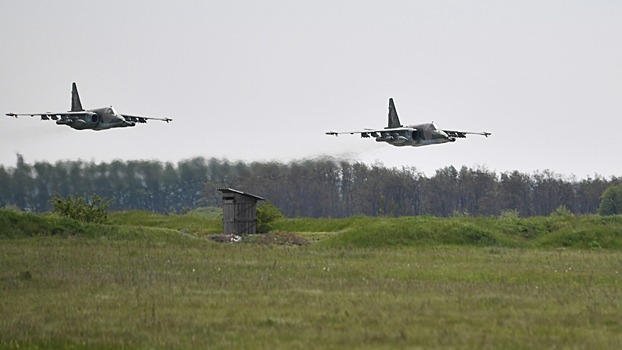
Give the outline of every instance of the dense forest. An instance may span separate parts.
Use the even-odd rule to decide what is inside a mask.
[[[165,213],[181,213],[197,207],[220,206],[221,195],[216,188],[229,187],[264,197],[274,204],[288,217],[344,217],[354,215],[376,215],[399,216],[424,215],[445,216],[460,215],[483,216],[497,215],[507,210],[514,210],[522,217],[548,215],[563,206],[574,214],[596,213],[604,190],[609,186],[622,183],[622,178],[597,176],[579,180],[573,177],[566,177],[548,170],[527,174],[516,171],[497,174],[484,168],[457,168],[450,166],[437,170],[433,176],[426,176],[413,167],[388,168],[380,164],[369,165],[362,163],[331,159],[302,160],[288,163],[272,162],[233,162],[221,159],[198,157],[181,161],[176,164],[153,161],[113,161],[109,163],[97,163],[80,161],[40,162],[28,164],[18,155],[15,167],[0,167],[0,207],[14,207],[26,211],[49,212],[51,199],[55,196],[80,195],[96,195],[111,200],[110,210],[128,210],[139,209]]]

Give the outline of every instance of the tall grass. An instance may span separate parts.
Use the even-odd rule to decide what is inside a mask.
[[[61,235],[68,235],[76,233],[81,233],[85,231],[85,226],[71,219],[53,216],[45,216],[8,209],[0,209],[0,239],[5,238],[17,238],[21,237],[42,235],[46,236]]]
[[[616,348],[622,341],[621,303],[619,295],[621,257],[615,252],[599,250],[538,250],[447,246],[396,249],[293,247],[241,244],[218,244],[205,240],[187,239],[162,243],[150,240],[122,240],[81,238],[38,237],[3,241],[0,247],[0,312],[0,348],[142,348],[157,349],[180,348],[321,348],[325,349],[420,348]]]
[[[126,223],[122,225],[116,224],[101,224],[83,223],[69,218],[52,215],[43,215],[4,209],[0,209],[0,239],[12,239],[32,237],[60,237],[64,238],[71,237],[108,239],[113,240],[141,240],[164,241],[178,241],[184,238],[181,234],[186,230],[191,231],[195,224],[191,221],[181,225],[182,229],[166,228],[166,226],[177,227],[174,221],[164,225],[158,225],[157,221],[153,222],[145,220],[143,225]],[[132,215],[135,224],[139,218],[144,218],[152,215],[160,220],[166,221],[165,216],[154,214],[137,212]],[[210,229],[201,226],[198,232],[203,232]],[[125,214],[114,214],[118,217]],[[187,235],[191,238],[196,236]]]
[[[217,243],[197,237],[219,231],[219,219],[195,214],[166,216],[143,212],[113,213],[109,225],[84,224],[56,217],[0,210],[0,348],[62,349],[79,348],[127,349],[214,348],[320,348],[324,349],[421,348],[582,348],[615,349],[622,343],[622,302],[620,298],[622,217],[470,218],[393,218],[299,219],[279,221],[276,229],[319,238],[309,246]]]
[[[622,216],[603,217],[595,215],[583,216],[558,216],[525,218],[509,217],[481,217],[477,218],[463,217],[442,218],[432,217],[421,217],[379,218],[358,216],[339,219],[316,219],[304,218],[280,220],[274,223],[275,231],[294,232],[308,237],[326,247],[398,247],[415,246],[460,245],[504,247],[540,248],[622,249]],[[183,215],[165,215],[143,211],[118,212],[110,214],[110,223],[106,225],[87,224],[51,215],[37,215],[0,208],[0,238],[12,238],[37,235],[62,235],[99,236],[104,235],[133,236],[132,232],[165,232],[157,230],[169,230],[168,234],[185,234],[195,237],[199,237],[222,232],[222,218],[212,211],[191,213]]]
[[[110,220],[114,225],[129,226],[139,226],[166,228],[197,236],[203,236],[209,234],[222,232],[222,218],[215,212],[206,209],[189,213],[184,215],[175,215],[177,214],[166,215],[144,211],[138,211],[116,212],[110,214]]]
[[[301,219],[289,220],[276,224],[277,229],[299,232],[313,232],[314,227],[318,230],[335,231],[339,234],[328,235],[318,244],[331,248],[346,247],[355,248],[374,247],[378,248],[418,246],[458,245],[497,247],[544,248],[569,248],[590,249],[595,248],[622,249],[622,216],[604,218],[597,216],[565,217],[550,216],[550,217],[518,218],[482,218],[456,217],[452,218],[420,217],[380,218],[358,217],[343,219]]]

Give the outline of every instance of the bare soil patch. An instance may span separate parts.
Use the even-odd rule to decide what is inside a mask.
[[[221,243],[247,243],[264,244],[287,245],[295,245],[302,246],[310,244],[309,240],[293,233],[285,232],[275,232],[274,233],[258,234],[241,236],[232,234],[224,235],[226,234],[210,235],[209,238],[214,241]]]

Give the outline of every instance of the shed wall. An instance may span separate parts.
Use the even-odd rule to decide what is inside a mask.
[[[223,214],[224,234],[252,234],[256,233],[257,226],[256,205],[256,200],[246,200],[237,198],[239,199],[223,199]]]

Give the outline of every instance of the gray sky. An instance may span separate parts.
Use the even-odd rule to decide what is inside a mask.
[[[286,161],[323,156],[341,157],[372,163],[379,161],[388,166],[413,166],[429,175],[446,166],[484,167],[497,172],[517,170],[528,173],[548,169],[567,176],[622,175],[619,134],[622,129],[622,2],[616,0],[568,1],[292,1],[108,1],[3,1],[0,7],[0,112],[58,112],[70,110],[71,82],[76,81],[85,109],[112,105],[121,113],[174,118],[170,124],[155,121],[129,129],[101,131],[80,131],[27,117],[16,119],[0,116],[0,165],[14,166],[18,152],[29,162],[67,160],[99,161],[147,159],[175,162],[197,156],[248,161]],[[324,135],[325,131],[385,127],[389,97],[393,97],[403,125],[434,121],[442,128],[493,133],[491,137],[472,136],[451,144],[400,148],[346,134],[337,138]]]

